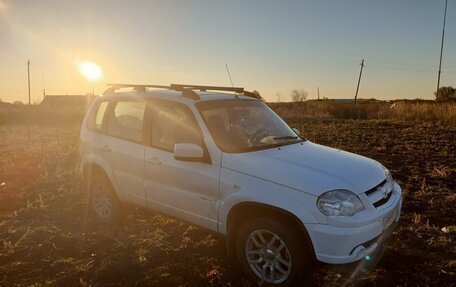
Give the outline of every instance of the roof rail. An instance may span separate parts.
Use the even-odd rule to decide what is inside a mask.
[[[145,88],[155,88],[170,89],[170,86],[160,85],[148,85],[128,84],[113,84],[109,83],[106,85],[111,86],[103,93],[105,94],[106,93],[107,94],[112,93],[119,89],[126,88],[132,88],[136,91],[139,92],[143,92],[147,89]]]
[[[182,92],[182,96],[196,100],[199,100],[200,98],[197,93],[194,92],[194,90],[207,91],[227,91],[241,94],[245,96],[261,99],[261,97],[256,93],[246,91],[241,87],[233,87],[211,86],[197,85],[175,84],[171,84],[170,86],[162,85],[148,85],[126,84],[108,84],[109,87],[102,95],[114,93],[117,90],[123,88],[132,88],[138,92],[145,92],[147,88],[157,88],[173,90]]]
[[[133,88],[135,91],[140,92],[145,92],[147,88],[156,88],[173,90],[180,91],[182,92],[182,96],[190,98],[194,100],[199,100],[200,98],[195,92],[190,89],[185,89],[183,88],[177,89],[170,86],[163,85],[143,84],[140,85],[136,84],[112,84],[108,83],[109,88],[102,94],[104,95],[114,93],[116,90],[124,88]]]
[[[229,91],[237,93],[242,93],[244,92],[244,88],[240,87],[231,87],[213,86],[195,85],[175,84],[170,84],[171,88],[176,90],[181,89],[188,89],[204,91],[210,90],[217,91]]]

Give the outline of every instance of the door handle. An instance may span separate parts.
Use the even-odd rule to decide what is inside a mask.
[[[160,162],[159,158],[155,157],[150,158],[146,159],[146,162],[151,164],[160,165],[161,165],[161,160]]]

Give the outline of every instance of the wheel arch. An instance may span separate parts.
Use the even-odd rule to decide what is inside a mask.
[[[227,252],[230,257],[235,257],[235,244],[237,232],[240,225],[239,223],[253,217],[260,217],[279,218],[287,222],[301,235],[305,242],[304,242],[314,260],[316,260],[314,248],[310,237],[302,221],[295,215],[288,211],[276,206],[262,203],[245,201],[237,204],[231,208],[227,216],[226,226],[227,238]]]
[[[94,175],[99,174],[103,176],[108,180],[113,188],[117,196],[119,196],[118,195],[115,188],[114,189],[114,184],[112,179],[108,172],[106,170],[100,163],[96,162],[87,162],[82,165],[81,172],[84,189],[85,187],[86,191]]]

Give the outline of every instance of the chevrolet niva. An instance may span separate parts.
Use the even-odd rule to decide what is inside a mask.
[[[113,85],[101,96],[94,100],[85,117],[80,134],[81,173],[89,196],[89,205],[97,220],[108,222],[118,219],[121,213],[121,202],[133,203],[205,228],[226,236],[228,253],[237,259],[245,274],[252,280],[275,286],[289,286],[307,278],[315,262],[341,264],[354,262],[370,255],[382,244],[399,219],[402,200],[401,189],[384,166],[372,159],[313,143],[301,136],[298,130],[291,128],[255,94],[239,88],[173,84],[169,86],[147,85]]]

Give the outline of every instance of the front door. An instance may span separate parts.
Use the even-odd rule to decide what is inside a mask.
[[[160,211],[213,230],[217,230],[217,203],[219,192],[219,185],[220,165],[212,163],[207,149],[204,142],[201,130],[191,110],[186,106],[180,103],[169,101],[157,100],[148,104],[148,110],[150,125],[150,131],[148,141],[145,151],[145,167],[146,175],[145,188],[147,204]],[[205,151],[205,157],[204,162],[191,162],[176,160],[173,155],[175,143],[192,143],[202,146]]]

